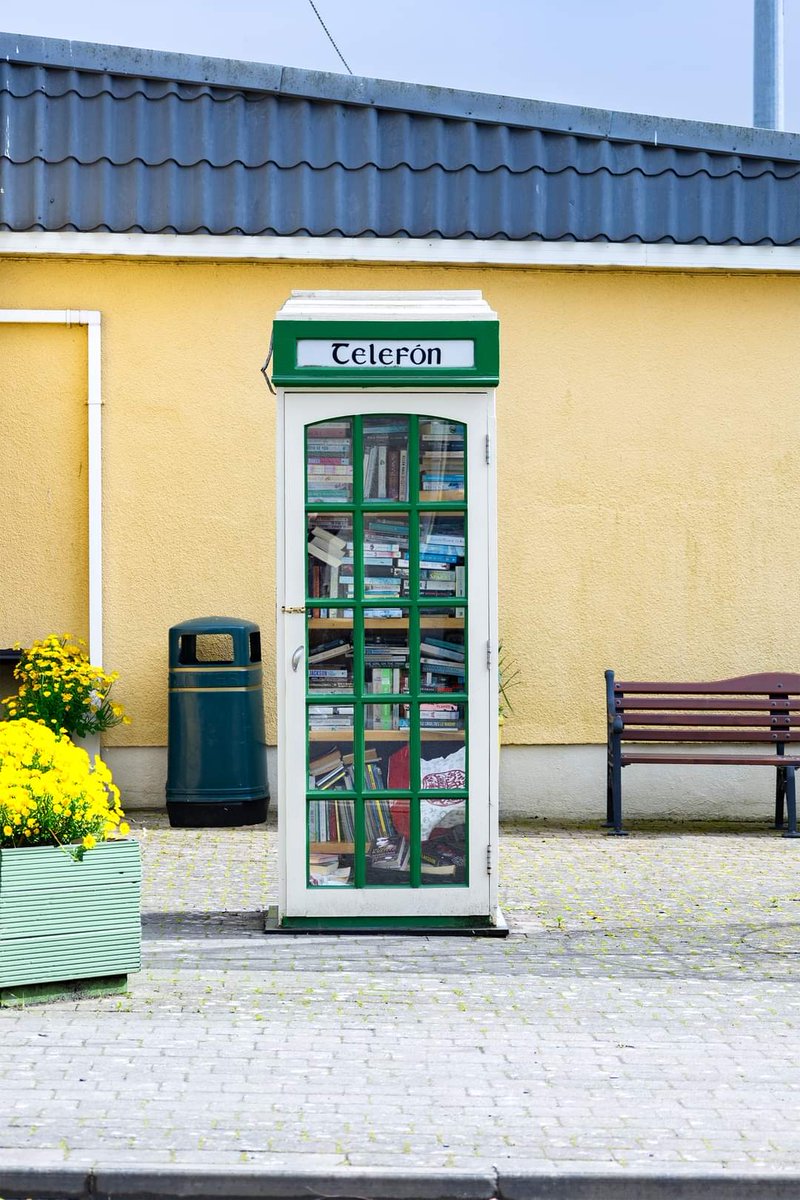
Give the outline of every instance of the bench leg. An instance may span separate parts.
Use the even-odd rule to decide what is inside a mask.
[[[782,829],[784,825],[785,804],[786,790],[786,769],[782,767],[778,767],[776,773],[775,809],[774,826],[777,829]]]
[[[784,813],[786,793],[786,769],[783,767],[778,767],[776,771],[775,814],[774,827],[777,829],[782,829],[784,824]],[[784,744],[779,742],[776,748],[778,756],[784,756]]]
[[[786,786],[787,818],[788,816],[787,828],[783,836],[789,838],[795,838],[800,837],[797,828],[796,805],[796,795],[795,776],[796,770],[793,766],[785,768]]]
[[[611,828],[614,823],[613,790],[613,769],[612,758],[610,750],[607,757],[607,809],[606,814],[605,827]]]
[[[609,814],[612,826],[608,833],[613,836],[628,836],[622,828],[622,779],[621,748],[615,738],[612,743],[609,765]]]

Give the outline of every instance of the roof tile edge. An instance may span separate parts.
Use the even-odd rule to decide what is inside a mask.
[[[297,97],[406,111],[421,114],[543,130],[584,137],[792,161],[800,161],[800,134],[600,109],[355,76],[237,60],[0,32],[0,59],[30,65],[178,81],[229,89],[252,90]]]

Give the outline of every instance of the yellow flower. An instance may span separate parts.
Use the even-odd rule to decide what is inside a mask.
[[[83,847],[88,850],[92,849],[97,843],[96,838],[92,834],[88,834],[83,837],[82,842]]]

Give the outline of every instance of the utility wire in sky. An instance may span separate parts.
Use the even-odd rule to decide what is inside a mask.
[[[353,74],[352,70],[342,54],[324,22],[313,0],[308,1],[325,33],[330,42],[347,71],[351,75]]]

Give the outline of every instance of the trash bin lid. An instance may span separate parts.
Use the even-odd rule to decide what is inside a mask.
[[[256,623],[238,618],[219,616],[201,617],[174,624],[169,631],[169,660],[170,668],[187,665],[196,666],[201,669],[204,665],[221,664],[225,663],[240,666],[254,666],[261,663],[261,641],[259,627]]]

